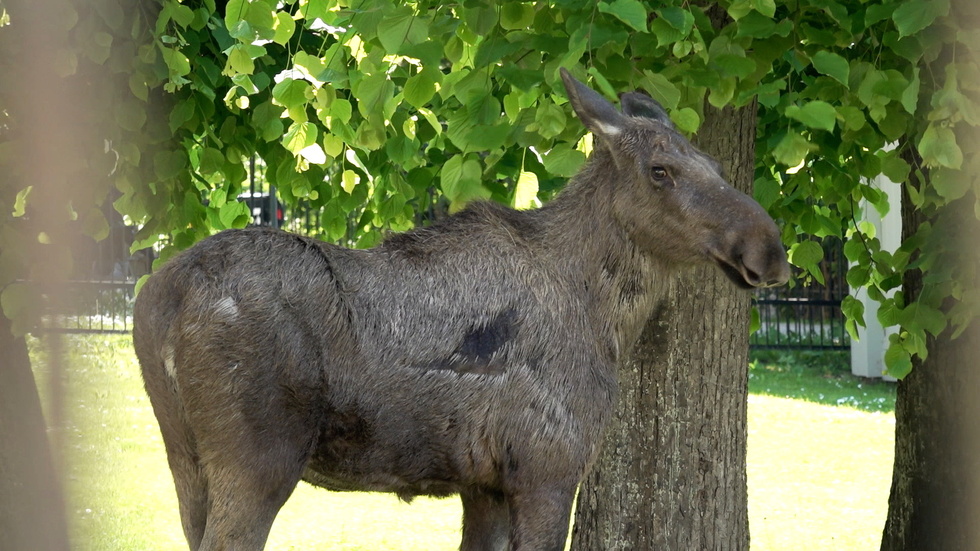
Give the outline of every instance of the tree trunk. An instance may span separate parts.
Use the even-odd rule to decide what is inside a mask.
[[[60,479],[54,464],[25,340],[12,335],[9,319],[0,314],[0,378],[0,533],[1,547],[12,551],[31,550],[52,551],[69,548]]]
[[[679,277],[670,287],[665,300],[647,324],[636,346],[620,365],[621,398],[597,464],[580,489],[573,532],[572,551],[619,550],[745,550],[749,544],[746,477],[748,332],[750,295],[735,288],[714,266],[705,266]],[[750,193],[755,164],[756,110],[754,104],[740,110],[704,108],[706,119],[697,136],[701,149],[725,163],[733,187]]]
[[[980,364],[980,324],[975,320],[958,339],[951,339],[951,328],[927,341],[928,357],[924,362],[914,358],[912,372],[898,383],[896,410],[895,458],[888,514],[881,545],[882,551],[952,551],[980,549]],[[974,212],[974,195],[969,195],[947,207],[933,223],[943,242],[965,253],[976,278],[980,271],[976,236],[980,235],[980,224]],[[907,198],[902,207],[904,234],[915,230],[924,219]],[[921,291],[923,274],[917,271],[907,274],[904,284],[904,295],[913,298]]]

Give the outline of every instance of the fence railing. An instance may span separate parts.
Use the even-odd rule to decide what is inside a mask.
[[[849,336],[845,329],[845,319],[841,309],[841,303],[849,291],[846,281],[847,262],[839,239],[825,239],[822,244],[824,249],[824,259],[821,265],[825,284],[796,285],[792,287],[785,287],[766,289],[756,293],[753,302],[759,313],[760,329],[750,337],[750,345],[755,348],[828,349],[847,349],[851,346]]]

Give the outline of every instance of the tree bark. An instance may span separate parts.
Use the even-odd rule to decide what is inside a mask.
[[[572,551],[619,550],[745,550],[749,541],[747,505],[746,453],[747,433],[747,366],[750,295],[735,288],[714,266],[704,266],[674,280],[665,299],[645,328],[638,342],[619,368],[621,393],[618,409],[595,467],[580,489],[573,532]],[[705,108],[705,120],[696,138],[702,150],[725,163],[732,186],[750,193],[755,163],[756,111],[754,104],[739,110]]]
[[[914,357],[912,372],[898,383],[896,406],[895,459],[888,514],[881,544],[882,551],[939,551],[980,549],[980,366],[976,360],[980,355],[980,324],[975,319],[970,327],[956,339],[951,339],[951,327],[927,342],[928,356],[924,362]],[[965,255],[963,270],[972,265],[974,279],[980,274],[980,249],[975,240],[980,233],[980,222],[974,212],[975,197],[972,193],[947,207],[931,221],[944,246],[961,251]],[[926,219],[906,196],[903,205],[903,233],[914,231]],[[903,289],[906,297],[915,298],[922,289],[923,273],[916,271],[906,274]]]

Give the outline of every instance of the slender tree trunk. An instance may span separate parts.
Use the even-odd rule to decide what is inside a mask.
[[[928,339],[928,358],[924,361],[914,360],[912,372],[898,384],[896,407],[895,459],[888,514],[881,545],[882,551],[969,551],[980,549],[980,362],[980,324],[975,319],[970,328],[956,339],[952,339],[949,327],[937,337]],[[943,210],[933,221],[943,244],[955,244],[951,249],[963,251],[967,257],[962,269],[972,265],[974,278],[980,276],[980,247],[976,240],[980,233],[980,222],[974,212],[975,196],[971,193]],[[904,233],[914,231],[925,218],[906,198],[903,207]],[[906,297],[915,298],[922,288],[923,273],[916,271],[905,276],[904,289]]]
[[[597,464],[581,487],[573,532],[572,551],[621,550],[743,550],[748,548],[746,456],[747,428],[747,365],[750,295],[737,289],[715,268],[709,265],[682,276],[673,283],[664,302],[646,326],[639,341],[620,367],[621,399]],[[706,119],[697,136],[701,149],[725,163],[732,185],[750,193],[755,163],[756,111],[754,104],[740,110],[706,108]]]
[[[30,550],[54,551],[69,548],[60,479],[53,461],[34,377],[32,372],[25,339],[12,336],[9,320],[0,313],[0,415],[0,543],[0,548],[13,551]]]

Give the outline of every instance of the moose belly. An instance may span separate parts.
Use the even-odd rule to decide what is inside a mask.
[[[405,413],[388,415],[377,411],[365,416],[349,412],[332,412],[327,415],[315,449],[303,475],[304,480],[314,485],[337,491],[372,491],[393,492],[406,501],[418,495],[445,496],[457,493],[462,485],[473,481],[476,474],[471,466],[461,465],[454,450],[457,435],[446,426],[433,426],[430,420],[416,418]],[[473,455],[460,449],[465,457]]]

